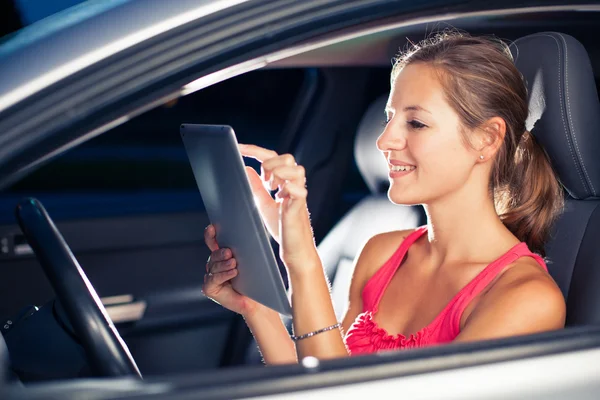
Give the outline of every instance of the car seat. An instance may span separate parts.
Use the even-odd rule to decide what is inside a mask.
[[[600,135],[600,107],[591,62],[583,45],[572,36],[554,32],[545,32],[525,36],[512,43],[510,47],[516,65],[526,81],[529,95],[529,117],[526,124],[527,128],[546,150],[553,166],[566,192],[565,210],[554,225],[551,237],[546,246],[549,271],[561,289],[567,304],[567,325],[581,325],[596,324],[600,322],[600,292],[598,288],[600,281],[600,197]]]

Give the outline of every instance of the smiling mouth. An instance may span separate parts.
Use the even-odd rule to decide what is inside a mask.
[[[393,172],[400,172],[411,171],[417,168],[415,167],[417,166],[401,166],[393,165],[390,167],[390,171]]]

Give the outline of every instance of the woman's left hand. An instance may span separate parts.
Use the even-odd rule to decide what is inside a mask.
[[[263,199],[260,206],[266,208],[278,207],[279,214],[280,257],[288,269],[296,270],[313,257],[318,257],[316,249],[306,201],[307,197],[306,180],[304,167],[298,165],[291,154],[279,155],[275,152],[255,145],[245,145],[240,144],[239,149],[243,156],[253,158],[261,162],[261,179],[266,190],[278,190],[271,204],[264,204],[264,193],[259,197]],[[253,191],[258,190],[253,185]]]

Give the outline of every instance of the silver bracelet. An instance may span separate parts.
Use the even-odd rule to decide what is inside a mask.
[[[337,324],[315,331],[302,335],[299,336],[291,335],[291,339],[295,342],[304,339],[314,336],[318,334],[332,330],[341,327],[341,323],[337,323]]]

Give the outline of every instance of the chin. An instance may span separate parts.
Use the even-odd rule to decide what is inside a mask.
[[[396,188],[392,185],[388,191],[388,197],[391,202],[398,205],[402,205],[409,206],[423,204],[424,202],[423,196],[419,196],[419,195],[403,188]]]

